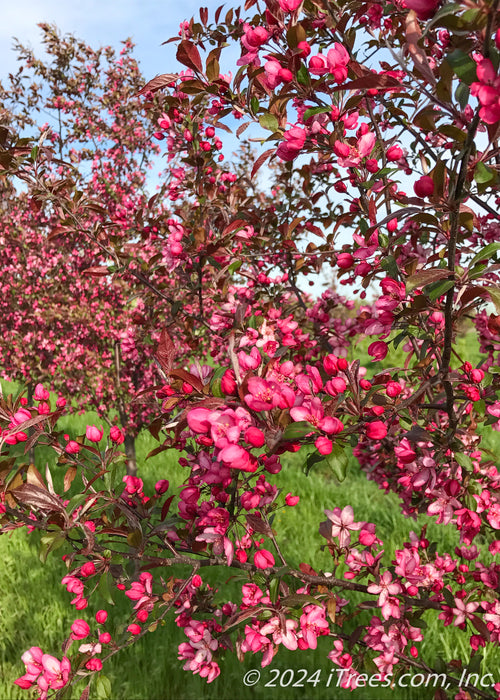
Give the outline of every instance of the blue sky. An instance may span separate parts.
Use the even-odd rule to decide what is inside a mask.
[[[131,37],[136,44],[135,55],[140,64],[144,76],[148,79],[160,73],[169,72],[175,67],[175,49],[173,45],[160,46],[163,42],[178,32],[180,22],[197,15],[200,4],[208,8],[211,19],[217,7],[223,4],[223,0],[87,0],[78,3],[68,0],[12,0],[2,5],[2,21],[0,27],[0,80],[16,69],[16,60],[12,48],[14,37],[36,49],[39,45],[40,31],[36,25],[40,22],[55,23],[63,33],[73,33],[93,46],[106,45],[118,46],[121,40]],[[231,0],[228,5],[237,4]]]
[[[146,81],[162,73],[178,71],[179,67],[175,59],[175,44],[161,45],[164,41],[177,34],[181,22],[192,17],[199,18],[200,5],[209,9],[209,21],[213,21],[215,10],[224,3],[227,8],[243,5],[243,0],[197,0],[84,0],[80,3],[76,0],[11,0],[2,7],[2,22],[0,26],[0,81],[4,80],[17,67],[16,56],[12,49],[14,36],[23,44],[32,47],[36,53],[41,54],[40,30],[36,25],[41,22],[55,23],[61,32],[74,34],[94,47],[105,45],[119,47],[120,42],[130,36],[135,44],[134,53]],[[237,143],[225,134],[224,139],[225,145],[224,152],[229,158]],[[318,285],[322,277],[309,276],[316,283],[312,291],[305,282],[304,289],[318,293],[321,289]],[[230,59],[235,61],[239,51],[235,49]],[[261,168],[260,178],[265,178],[265,168]]]

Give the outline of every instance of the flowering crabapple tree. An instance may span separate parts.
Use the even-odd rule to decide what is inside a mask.
[[[134,439],[139,429],[153,417],[145,403],[132,402],[138,391],[153,383],[152,357],[140,356],[136,346],[143,342],[142,326],[149,316],[143,301],[135,297],[131,280],[112,279],[100,266],[109,256],[98,240],[102,228],[117,241],[116,252],[127,263],[133,241],[137,238],[135,213],[144,210],[149,197],[146,182],[158,149],[150,137],[151,121],[140,114],[140,98],[133,99],[144,82],[132,53],[133,44],[126,40],[119,54],[109,47],[94,50],[73,36],[61,36],[54,26],[40,25],[46,55],[41,60],[19,43],[15,48],[21,68],[0,88],[4,144],[16,132],[20,148],[27,133],[38,132],[35,148],[30,151],[37,188],[5,178],[2,183],[2,203],[1,266],[4,274],[0,306],[5,324],[0,343],[2,374],[6,379],[29,383],[32,391],[37,382],[46,382],[78,403],[78,408],[93,408],[108,423],[113,420],[108,411],[113,410],[126,431],[125,443],[130,469],[135,469]],[[38,151],[50,143],[53,150],[51,159],[41,163]],[[50,198],[56,190],[59,197],[56,205]],[[91,193],[92,203],[82,211]],[[40,113],[46,121],[40,124]]]
[[[162,380],[150,388],[159,412],[150,430],[161,442],[155,453],[176,448],[187,478],[179,488],[164,473],[150,494],[140,478],[119,474],[115,446],[97,450],[92,433],[69,454],[56,423],[63,410],[44,398],[48,411],[10,396],[0,405],[4,439],[2,528],[27,527],[42,531],[44,551],[67,545],[65,585],[79,614],[57,658],[35,645],[22,655],[27,671],[15,682],[24,689],[36,686],[40,698],[60,695],[79,679],[106,686],[101,672],[108,658],[173,616],[187,637],[177,650],[184,669],[216,683],[223,654],[255,655],[263,667],[272,663],[282,646],[292,650],[316,649],[320,636],[331,640],[329,659],[340,672],[342,688],[366,686],[365,670],[374,666],[382,683],[414,668],[425,675],[436,672],[420,652],[428,618],[461,631],[471,651],[469,660],[444,659],[447,690],[455,699],[500,697],[500,684],[484,689],[460,678],[481,667],[482,649],[500,640],[499,564],[500,538],[499,470],[483,440],[500,428],[498,353],[500,348],[498,141],[500,129],[499,2],[415,0],[338,3],[322,0],[247,0],[245,6],[183,22],[177,41],[181,71],[157,76],[140,90],[172,167],[163,191],[176,207],[167,230],[152,243],[172,256],[171,288],[144,278],[144,298],[168,319],[155,350]],[[364,472],[386,492],[395,492],[408,519],[420,514],[458,532],[459,544],[451,553],[412,529],[392,554],[384,551],[383,532],[352,509],[332,503],[319,526],[318,541],[331,555],[330,571],[320,571],[313,560],[298,563],[282,544],[275,518],[278,508],[300,508],[300,494],[281,493],[275,483],[287,452],[299,453],[308,472],[321,461],[343,481],[350,449]],[[67,493],[56,494],[49,477],[9,456],[8,444],[29,430],[65,460]],[[266,148],[248,168],[221,168],[219,135],[236,121],[238,138],[250,127],[259,134]],[[84,619],[88,596],[99,590],[110,607],[116,587],[131,600],[130,619],[113,627],[104,607],[92,621]],[[319,269],[328,269],[360,299],[355,305],[329,290],[315,300],[301,290],[300,282]],[[236,600],[223,599],[204,579],[204,571],[221,565],[245,578]],[[461,354],[456,339],[469,323],[483,351],[477,367]],[[370,363],[347,359],[348,343],[368,337]],[[227,45],[242,48],[233,74],[220,74]],[[269,195],[254,186],[258,170],[269,163]],[[104,232],[100,240],[111,258],[120,245]],[[72,494],[70,476],[81,473],[85,491]],[[403,363],[390,362],[397,349],[405,354]],[[159,275],[154,255],[146,272]],[[359,624],[359,600],[369,612]],[[126,280],[127,270],[119,267],[111,272]],[[41,187],[40,178],[31,178],[29,187]],[[351,305],[351,315],[337,308]]]

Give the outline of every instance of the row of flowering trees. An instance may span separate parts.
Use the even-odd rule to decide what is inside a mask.
[[[41,385],[34,400],[7,398],[0,407],[4,439],[2,529],[28,526],[44,532],[45,549],[67,544],[65,585],[79,612],[98,588],[110,605],[115,585],[132,601],[130,620],[111,630],[103,608],[91,627],[81,611],[64,643],[62,661],[34,646],[22,656],[27,672],[16,681],[23,689],[36,686],[41,699],[64,692],[70,684],[87,677],[86,697],[107,659],[172,615],[187,637],[177,650],[183,668],[215,682],[223,654],[255,654],[266,667],[283,646],[293,650],[316,649],[318,636],[332,639],[329,657],[347,689],[362,687],[365,669],[374,662],[381,683],[411,669],[433,674],[429,661],[419,657],[424,615],[463,631],[475,664],[483,647],[499,644],[500,482],[495,456],[482,447],[483,434],[500,427],[498,355],[500,342],[498,147],[500,127],[500,15],[497,1],[442,3],[431,0],[336,3],[325,0],[247,0],[245,6],[182,23],[177,52],[180,71],[159,75],[138,91],[169,164],[161,190],[163,224],[149,237],[136,227],[120,237],[112,227],[114,208],[101,191],[76,198],[73,185],[57,186],[61,155],[45,143],[27,158],[24,143],[5,143],[1,162],[7,172],[22,178],[27,194],[45,212],[68,211],[62,242],[72,235],[93,273],[134,289],[148,313],[143,336],[160,332],[155,354],[160,371],[143,395],[158,411],[150,429],[160,442],[155,452],[176,448],[187,476],[180,490],[164,476],[148,494],[141,478],[118,471],[120,430],[105,447],[101,431],[89,428],[85,437],[63,436],[56,426],[62,412]],[[411,518],[420,513],[458,531],[461,545],[451,552],[411,531],[393,554],[384,553],[380,531],[351,508],[331,504],[317,536],[332,555],[330,573],[318,571],[313,558],[294,567],[273,521],[277,508],[299,508],[300,494],[280,494],[274,480],[285,452],[303,453],[305,470],[326,462],[339,480],[344,479],[350,448],[370,480],[399,495],[403,512]],[[66,473],[66,494],[54,493],[51,479],[9,454],[9,445],[28,439],[51,445]],[[223,135],[237,120],[236,136],[258,130],[265,148],[254,162],[247,150],[237,166],[226,166],[220,153]],[[308,274],[327,268],[361,300],[356,305],[329,289],[315,300],[302,291]],[[237,600],[225,600],[204,581],[204,570],[218,565],[245,577]],[[485,688],[463,678],[450,658],[443,676],[455,698],[499,696],[500,684]],[[460,354],[456,341],[463,324],[472,324],[483,354],[479,367]],[[370,367],[346,359],[350,343],[369,336]],[[221,74],[225,49],[235,44],[242,48],[234,73]],[[362,626],[348,631],[361,595],[373,612]],[[147,206],[139,200],[131,205],[136,224],[147,220]],[[255,185],[263,164],[267,164],[268,193]],[[75,474],[83,476],[83,492],[70,490]],[[98,227],[89,226],[97,203],[102,219]],[[404,352],[404,363],[389,362],[396,350]]]

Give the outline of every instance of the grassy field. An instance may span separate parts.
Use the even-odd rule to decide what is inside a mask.
[[[176,657],[177,645],[186,638],[174,624],[168,623],[109,661],[103,669],[112,682],[112,700],[217,700],[237,698],[262,700],[272,698],[321,700],[352,697],[350,693],[336,687],[336,674],[331,676],[332,664],[326,657],[332,646],[332,639],[320,639],[317,651],[289,652],[282,647],[269,668],[260,668],[261,654],[247,655],[242,665],[230,656],[221,662],[221,677],[210,685],[182,668]],[[0,639],[0,699],[11,700],[28,697],[28,693],[11,684],[25,670],[19,656],[31,645],[40,645],[45,652],[60,656],[60,645],[75,617],[83,617],[91,623],[93,613],[103,604],[98,602],[77,615],[69,603],[71,597],[59,583],[66,570],[60,558],[62,550],[50,555],[45,565],[39,563],[36,536],[19,531],[0,537],[0,555],[3,565],[0,569],[0,621],[2,632]],[[352,504],[356,519],[377,522],[377,533],[385,545],[384,561],[389,562],[393,557],[394,549],[407,540],[411,530],[418,532],[424,523],[429,524],[428,537],[437,541],[439,551],[452,553],[459,539],[453,526],[441,527],[422,515],[417,522],[402,517],[397,497],[382,492],[360,472],[355,460],[351,459],[346,480],[341,485],[328,473],[320,469],[306,477],[302,470],[303,456],[299,453],[288,457],[276,481],[279,487],[301,496],[298,507],[278,513],[275,524],[285,554],[295,566],[304,561],[330,571],[330,556],[320,549],[324,540],[318,535],[318,523],[324,519],[323,509]],[[447,659],[454,658],[467,662],[470,654],[466,635],[446,627],[429,610],[424,617],[428,625],[421,646],[421,658],[432,664],[439,655]],[[148,433],[142,433],[137,442],[138,462],[146,493],[159,478],[168,478],[173,485],[181,485],[187,473],[179,466],[175,452],[167,452],[146,461],[146,455],[157,444]],[[370,700],[432,698],[435,692],[432,688],[405,689],[396,687],[392,690],[360,688],[354,694],[357,699]],[[481,673],[490,672],[500,681],[500,649],[487,645]],[[236,597],[236,584],[226,584],[227,572],[222,569],[203,576],[211,585]],[[86,423],[96,423],[96,417],[90,414],[65,419],[73,434],[84,431]],[[279,687],[279,678],[272,686],[273,668],[283,671],[288,668],[296,670],[290,687]],[[123,618],[130,610],[130,602],[122,594],[110,615]],[[244,687],[243,676],[252,669],[261,669],[261,681],[253,687]],[[368,611],[360,611],[360,615],[345,628],[346,633],[370,617]],[[42,464],[48,457],[40,449],[36,461]],[[82,688],[75,688],[71,697],[78,698]],[[282,676],[285,685],[292,677]],[[319,669],[319,674],[307,681]]]

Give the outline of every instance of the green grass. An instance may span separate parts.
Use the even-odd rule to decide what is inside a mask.
[[[212,685],[184,670],[176,657],[178,644],[186,638],[171,620],[154,633],[147,635],[130,648],[112,658],[104,667],[104,673],[112,680],[112,700],[166,700],[231,699],[236,696],[246,699],[318,699],[352,697],[349,692],[337,688],[335,672],[328,689],[326,684],[333,667],[327,656],[332,647],[332,638],[320,639],[317,651],[291,652],[281,647],[270,668],[260,668],[261,654],[247,655],[243,664],[229,654],[221,663],[222,674]],[[327,472],[319,468],[307,477],[302,470],[303,457],[300,452],[286,458],[282,472],[274,478],[278,487],[301,496],[300,503],[294,508],[278,512],[274,525],[279,534],[283,550],[291,565],[307,562],[319,569],[332,571],[331,555],[321,549],[324,541],[318,534],[318,524],[324,517],[323,509],[352,504],[356,519],[377,523],[377,535],[384,541],[384,563],[390,562],[396,548],[409,539],[409,531],[419,532],[423,524],[428,524],[428,539],[437,541],[439,552],[453,552],[458,540],[454,526],[438,526],[423,515],[415,521],[402,516],[396,495],[385,494],[361,472],[355,460],[351,459],[346,480],[340,484]],[[0,698],[15,700],[29,695],[11,683],[25,670],[19,656],[32,645],[40,645],[45,652],[60,656],[60,645],[74,619],[81,616],[91,622],[99,601],[79,614],[69,604],[71,597],[59,583],[66,570],[61,558],[62,549],[50,555],[45,565],[39,562],[37,536],[17,531],[0,537],[0,555],[3,565],[0,569],[0,621],[2,632],[0,639]],[[443,626],[431,610],[424,614],[427,625],[419,656],[431,665],[438,656],[469,660],[468,635]],[[136,442],[139,469],[147,494],[159,478],[168,478],[175,489],[183,483],[188,473],[178,463],[176,452],[169,451],[146,461],[146,456],[157,444],[148,433],[142,433]],[[369,700],[432,698],[435,690],[422,688],[411,691],[397,687],[393,690],[363,688],[356,691],[356,699]],[[304,682],[304,687],[264,687],[273,677],[271,669],[305,669],[307,679],[320,670],[318,685]],[[236,601],[237,584],[225,584],[229,573],[221,569],[204,573],[204,579]],[[86,423],[97,423],[96,415],[72,416],[61,421],[61,427],[74,434],[84,432]],[[489,644],[485,651],[482,672],[495,674],[500,665],[500,649]],[[110,615],[114,619],[126,619],[131,609],[128,599],[121,593]],[[252,668],[261,670],[261,682],[249,689],[243,685],[243,675]],[[360,610],[356,619],[346,622],[343,631],[347,633],[370,618],[371,612]],[[51,460],[50,453],[41,448],[37,450],[37,465]],[[491,450],[500,447],[497,433],[487,443]],[[468,357],[478,350],[466,341]],[[77,686],[71,697],[77,699],[84,686]],[[345,595],[355,602],[361,602],[363,596]],[[63,477],[55,474],[56,484]]]

